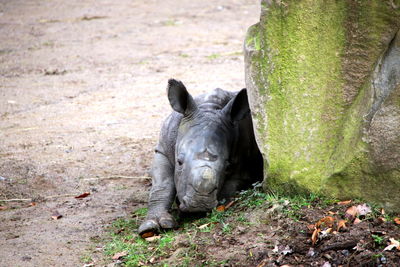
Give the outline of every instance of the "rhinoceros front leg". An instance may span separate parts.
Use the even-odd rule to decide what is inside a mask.
[[[159,231],[161,228],[166,229],[175,228],[177,224],[174,218],[169,212],[169,210],[175,198],[176,192],[174,181],[174,168],[165,155],[157,151],[154,157],[152,170],[153,184],[150,193],[148,205],[148,214],[144,222],[140,226],[138,230],[139,234],[151,231]]]

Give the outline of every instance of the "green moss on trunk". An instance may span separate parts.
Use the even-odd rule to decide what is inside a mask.
[[[340,1],[282,0],[284,1],[263,1],[261,20],[249,30],[245,44],[247,48],[246,63],[246,82],[249,89],[257,90],[253,97],[259,99],[253,109],[257,139],[266,161],[265,188],[295,192],[321,192],[337,196],[363,196],[365,179],[375,181],[377,171],[365,171],[370,168],[371,161],[365,152],[369,148],[362,138],[368,124],[365,118],[373,105],[374,90],[371,86],[372,75],[380,57],[385,51],[394,35],[400,28],[400,8],[394,8],[400,1],[367,0],[363,1],[354,0]],[[386,174],[397,184],[400,177],[397,173]]]

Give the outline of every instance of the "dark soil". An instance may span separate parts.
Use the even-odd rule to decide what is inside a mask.
[[[104,234],[104,228],[117,218],[127,216],[147,201],[146,178],[157,140],[161,122],[171,110],[165,93],[168,78],[181,79],[194,95],[219,87],[228,90],[238,90],[244,87],[244,72],[242,50],[245,33],[248,27],[259,19],[258,2],[249,0],[225,1],[119,0],[51,1],[29,0],[0,0],[0,201],[0,219],[0,266],[80,266],[91,251],[99,251],[91,257],[98,263],[98,257],[102,258],[102,244],[92,242]],[[92,193],[87,198],[79,200],[72,197],[85,192]],[[57,220],[52,219],[54,209],[64,216]],[[107,179],[114,176],[124,177],[116,179]]]
[[[342,205],[335,204],[325,205],[318,200],[298,210],[293,209],[293,205],[289,202],[281,204],[274,204],[267,202],[255,208],[234,207],[232,213],[210,233],[204,232],[198,232],[195,237],[190,238],[197,246],[197,262],[220,262],[222,266],[352,266],[400,266],[400,248],[387,251],[383,250],[390,244],[389,238],[400,240],[400,226],[395,223],[393,219],[383,215],[377,210],[364,216],[359,216],[361,222],[353,224],[354,218],[345,217],[345,211],[354,204]],[[332,232],[324,237],[320,237],[316,243],[312,244],[312,230],[310,225],[315,224],[321,219],[329,216],[333,218]],[[191,234],[182,234],[176,243],[176,248],[183,248],[188,246],[187,240]],[[347,220],[346,228],[342,228],[337,231],[337,227],[340,220]],[[238,220],[237,214],[244,212],[244,220]],[[224,231],[224,226],[229,225],[232,229],[228,232]],[[320,229],[330,228],[327,226]]]

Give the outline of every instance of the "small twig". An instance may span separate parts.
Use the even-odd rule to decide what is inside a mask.
[[[349,249],[354,248],[357,244],[358,243],[357,240],[349,240],[342,242],[338,242],[328,245],[324,245],[326,246],[321,247],[321,251],[324,252],[330,250],[338,250]]]
[[[151,179],[151,177],[147,176],[122,176],[117,175],[113,176],[101,177],[94,178],[96,177],[90,178],[86,178],[81,180],[98,180],[115,179]]]
[[[32,201],[32,199],[30,198],[28,199],[4,199],[0,200],[0,202],[21,202],[28,201]]]
[[[46,199],[58,198],[65,197],[73,197],[77,195],[78,194],[65,194],[61,195],[56,195],[43,197]]]
[[[78,194],[64,194],[62,195],[57,195],[41,197],[34,198],[18,199],[0,199],[0,202],[23,202],[27,201],[28,202],[32,202],[36,199],[51,199],[55,198],[70,197],[76,196]]]

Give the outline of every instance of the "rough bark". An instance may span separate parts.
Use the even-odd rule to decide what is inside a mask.
[[[392,210],[400,210],[400,120],[400,0],[364,0],[318,1],[304,0],[263,0],[260,22],[249,29],[245,43],[246,80],[258,143],[263,154],[265,163],[265,189],[292,192],[315,192],[342,198],[360,198],[379,203]]]

